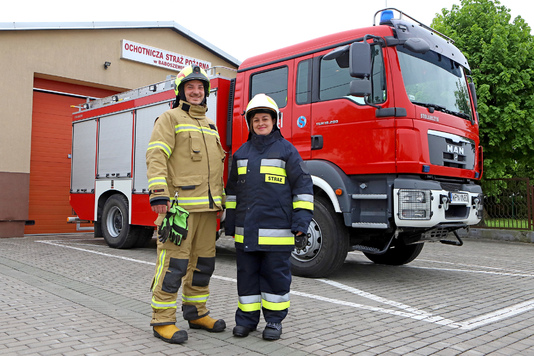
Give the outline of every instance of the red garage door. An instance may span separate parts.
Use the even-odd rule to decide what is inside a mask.
[[[71,151],[72,125],[72,113],[78,109],[71,107],[85,101],[84,97],[105,97],[117,92],[66,83],[35,78],[34,87],[32,121],[29,204],[29,219],[35,221],[35,225],[25,227],[25,234],[50,233],[70,233],[76,231],[76,225],[67,223],[67,218],[73,214],[69,203],[70,173],[71,162],[69,158]]]

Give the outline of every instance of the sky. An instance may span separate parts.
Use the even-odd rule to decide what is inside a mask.
[[[460,0],[331,0],[327,1],[299,0],[270,0],[266,1],[242,0],[206,0],[194,1],[172,0],[40,0],[10,1],[0,12],[0,22],[43,22],[160,21],[173,21],[195,34],[237,60],[242,61],[249,57],[318,37],[354,28],[372,26],[374,15],[377,11],[386,7],[397,8],[426,25],[430,25],[433,18],[442,8],[451,9],[454,4],[460,5]],[[534,27],[534,1],[516,0],[500,0],[501,4],[511,10],[512,19],[519,15],[532,27]]]

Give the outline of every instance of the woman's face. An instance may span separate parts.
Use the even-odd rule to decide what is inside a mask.
[[[252,123],[252,127],[254,131],[257,135],[266,135],[270,134],[273,128],[273,125],[274,121],[269,113],[257,113],[252,117],[251,121]]]

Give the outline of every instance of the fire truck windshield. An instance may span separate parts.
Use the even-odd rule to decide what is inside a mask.
[[[457,63],[433,51],[429,51],[424,54],[416,53],[410,51],[398,45],[397,50],[403,78],[407,94],[411,102],[417,105],[428,107],[460,117],[468,120],[472,120],[472,115],[468,86],[464,68]]]

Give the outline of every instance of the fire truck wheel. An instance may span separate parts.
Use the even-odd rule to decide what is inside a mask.
[[[130,231],[128,203],[124,196],[116,194],[108,198],[103,208],[101,226],[103,235],[106,242],[110,247],[124,249],[131,248],[135,243],[138,237]]]
[[[328,198],[321,196],[316,196],[314,204],[314,216],[308,230],[308,243],[306,247],[299,250],[295,248],[291,255],[292,271],[294,275],[313,278],[324,277],[333,273],[341,267],[345,260],[349,249],[349,237],[348,232],[343,223],[341,215],[335,212]]]
[[[424,244],[422,243],[406,245],[399,241],[396,245],[389,248],[385,253],[380,255],[365,253],[364,254],[367,258],[373,262],[378,264],[393,265],[401,265],[406,264],[414,260],[420,253],[422,249]]]
[[[153,227],[143,226],[131,226],[132,232],[136,237],[136,241],[134,245],[135,248],[140,248],[144,247],[152,240],[154,232],[154,228]]]

